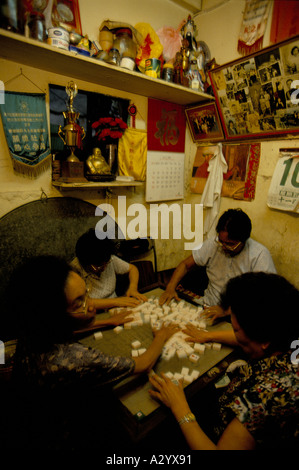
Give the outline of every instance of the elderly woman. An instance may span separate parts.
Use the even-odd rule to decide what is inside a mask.
[[[27,427],[19,437],[23,445],[33,445],[32,439],[37,439],[41,448],[53,438],[57,442],[61,426],[57,422],[51,426],[47,421],[52,419],[52,413],[59,414],[63,420],[67,413],[67,406],[72,418],[76,417],[71,430],[80,441],[81,447],[84,438],[90,434],[91,423],[99,429],[105,423],[105,436],[110,425],[113,435],[117,436],[117,428],[113,412],[113,394],[107,386],[131,375],[149,371],[157,360],[165,343],[178,328],[174,326],[165,327],[157,331],[149,348],[141,355],[136,358],[110,356],[97,349],[88,348],[74,339],[74,331],[94,328],[96,310],[88,296],[85,282],[70,265],[63,260],[52,256],[40,256],[25,262],[12,276],[10,290],[11,313],[14,317],[18,331],[18,340],[13,373],[13,380],[17,408],[13,405],[18,421],[22,412],[28,411],[26,419],[20,420],[26,423],[34,437],[28,442]],[[97,416],[89,422],[89,427],[80,429],[80,418]],[[41,444],[42,429],[49,431]],[[19,425],[14,425],[13,434],[20,432]],[[48,418],[42,418],[46,412]],[[102,443],[104,438],[101,434]]]
[[[299,438],[299,378],[298,363],[291,348],[298,343],[299,333],[299,318],[298,313],[299,291],[281,276],[259,272],[244,274],[230,280],[221,299],[222,306],[231,316],[233,331],[230,341],[239,345],[249,358],[249,363],[233,374],[232,380],[219,400],[221,421],[220,437],[213,442],[202,430],[191,411],[184,394],[182,385],[174,383],[165,376],[154,375],[150,380],[156,391],[150,391],[151,396],[160,400],[171,409],[180,426],[189,446],[193,449],[237,449],[242,450],[260,448],[298,448]],[[227,335],[223,340],[229,343]]]

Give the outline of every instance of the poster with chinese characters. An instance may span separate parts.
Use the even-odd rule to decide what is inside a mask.
[[[176,104],[154,99],[148,99],[148,150],[152,151],[173,152],[184,152],[185,148],[185,138],[186,120],[184,111],[184,107]]]
[[[299,149],[280,149],[279,157],[272,179],[269,191],[267,204],[270,208],[299,213]]]
[[[184,153],[156,152],[148,151],[147,158],[146,198],[146,202],[150,202],[166,200],[183,199],[184,195]]]

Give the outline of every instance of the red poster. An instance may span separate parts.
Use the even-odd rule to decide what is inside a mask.
[[[148,151],[159,151],[178,152],[183,153],[185,149],[185,134],[186,122],[185,118],[184,107],[170,102],[152,99],[148,99]]]

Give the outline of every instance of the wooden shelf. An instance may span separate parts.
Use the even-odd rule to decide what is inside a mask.
[[[191,105],[193,104],[214,101],[214,97],[204,93],[195,91],[179,85],[167,82],[161,79],[152,78],[138,72],[128,70],[105,63],[96,59],[83,56],[72,52],[59,49],[33,39],[27,38],[21,35],[0,29],[0,57],[4,59],[62,75],[112,88],[139,95],[171,102],[182,105]]]
[[[86,189],[102,189],[116,187],[139,187],[144,185],[144,182],[136,181],[125,182],[121,181],[96,182],[87,182],[69,183],[58,181],[52,181],[52,185],[62,190]]]

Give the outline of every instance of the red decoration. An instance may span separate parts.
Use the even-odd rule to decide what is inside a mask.
[[[122,137],[123,133],[128,126],[121,118],[103,117],[97,121],[92,124],[92,128],[95,129],[99,128],[96,133],[98,140],[104,140],[108,137],[112,139],[118,139]]]
[[[183,106],[164,101],[152,99],[148,99],[148,150],[155,151],[184,152],[185,148],[185,138],[186,120]]]
[[[271,29],[271,35],[270,37],[271,43],[275,44],[298,34],[299,32],[299,4],[298,0],[288,0],[287,2],[284,0],[276,0],[273,3],[273,9]]]

